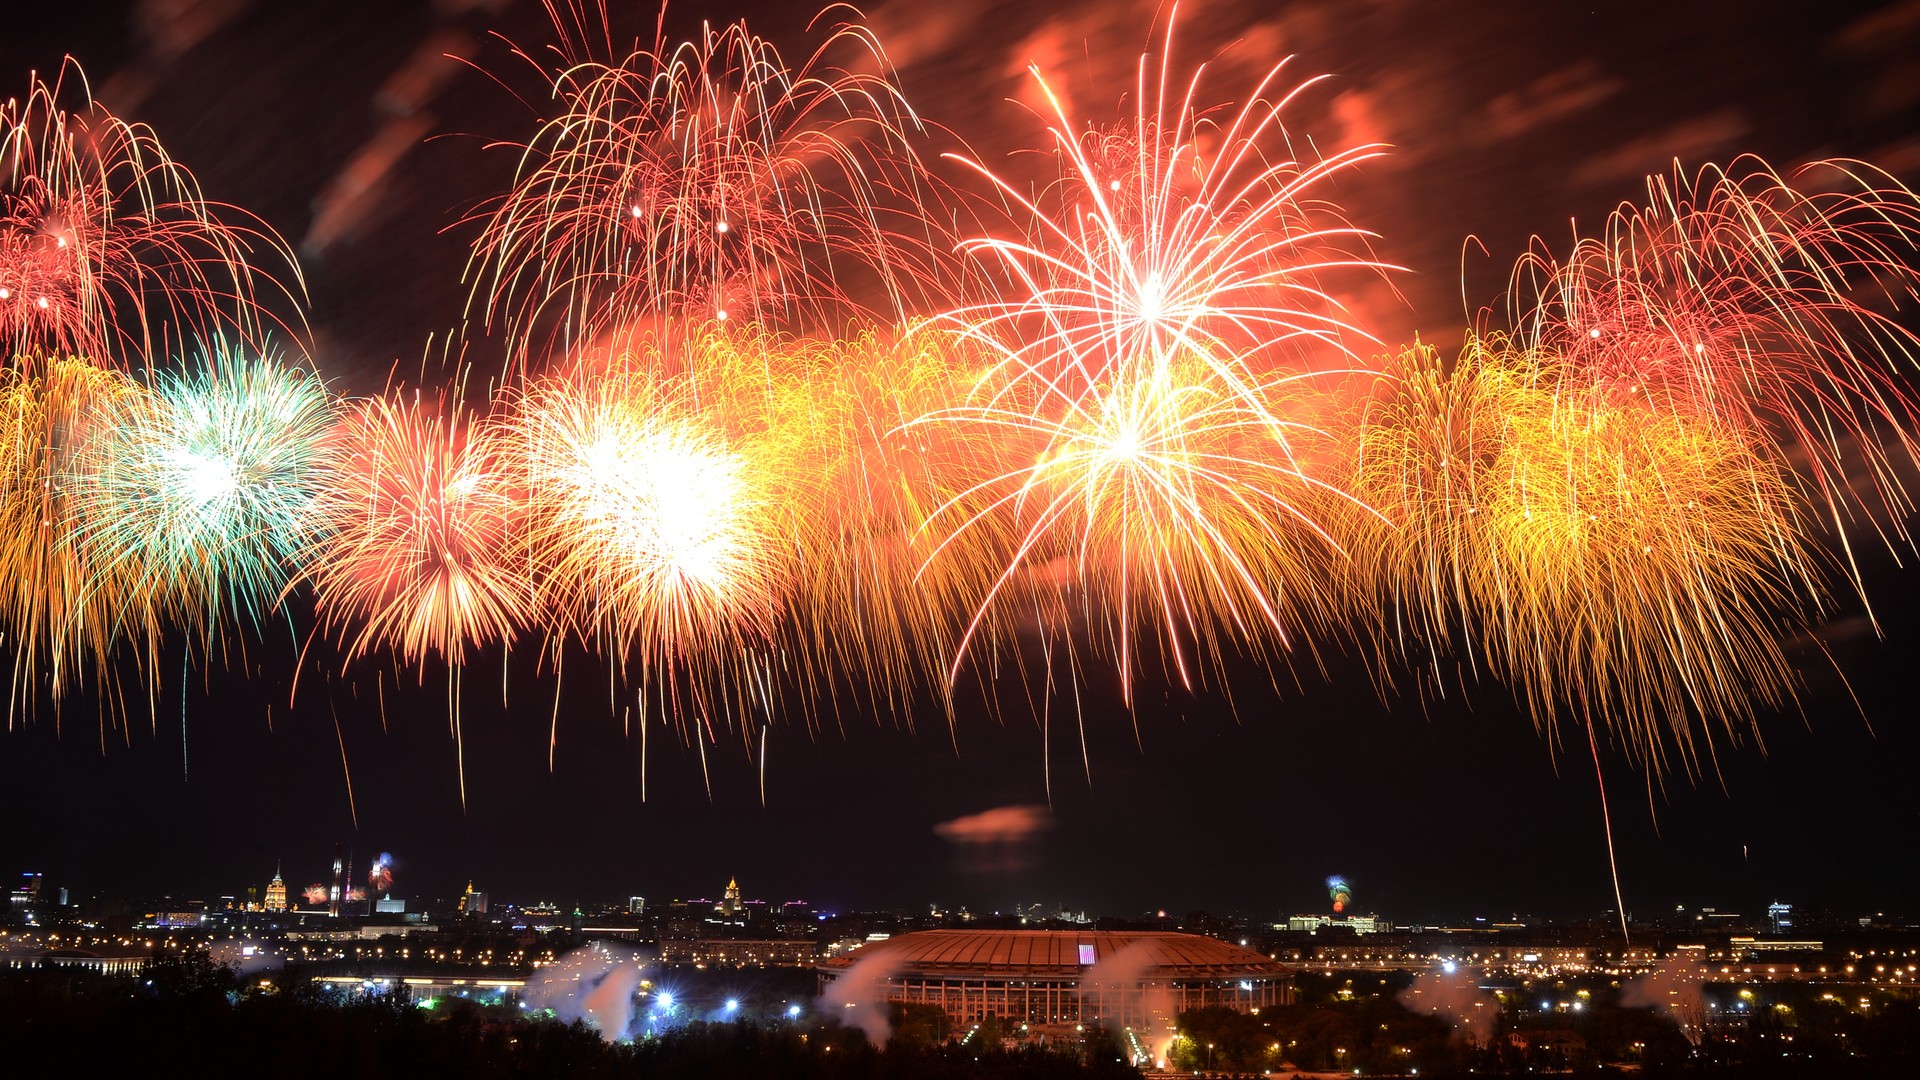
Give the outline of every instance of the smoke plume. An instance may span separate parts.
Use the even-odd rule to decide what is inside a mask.
[[[1135,942],[1099,960],[1083,975],[1079,987],[1083,1015],[1095,1015],[1125,1045],[1132,1045],[1126,1034],[1131,1026],[1139,1042],[1145,1043],[1152,1059],[1151,1066],[1164,1069],[1173,1039],[1177,1004],[1169,988],[1147,978],[1152,962],[1151,949],[1147,942]]]
[[[901,962],[890,950],[877,950],[861,958],[857,952],[855,962],[828,986],[819,1000],[819,1008],[823,1014],[835,1017],[844,1025],[861,1029],[875,1047],[883,1047],[891,1033],[886,987],[887,981],[899,968]]]
[[[1697,1045],[1703,1036],[1705,1011],[1702,989],[1703,976],[1697,962],[1678,956],[1668,956],[1655,971],[1629,981],[1622,988],[1620,1001],[1623,1006],[1631,1008],[1657,1008],[1667,1010],[1689,1040]]]
[[[1470,1043],[1484,1045],[1489,1043],[1499,1007],[1492,994],[1480,986],[1480,973],[1471,967],[1449,961],[1417,976],[1414,982],[1397,995],[1399,1002],[1410,1011],[1426,1013],[1442,1017],[1453,1025],[1455,1037]]]
[[[637,953],[616,953],[600,943],[574,950],[529,978],[523,999],[529,1009],[550,1011],[565,1024],[583,1020],[596,1029],[606,1042],[615,1042],[631,1038],[634,999],[644,967]]]

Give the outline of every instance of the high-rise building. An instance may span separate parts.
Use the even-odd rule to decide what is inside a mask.
[[[629,898],[629,913],[634,914],[643,914],[645,910],[645,897],[636,895]]]
[[[277,863],[275,874],[266,887],[264,905],[266,912],[285,912],[288,908],[287,889],[281,873],[281,868]]]
[[[488,897],[486,892],[475,890],[470,880],[459,904],[459,911],[464,914],[486,914],[488,910]]]
[[[344,874],[343,845],[336,841],[336,850],[333,865],[333,882],[329,897],[329,915],[336,916],[340,914],[342,901],[346,898],[344,894]]]
[[[740,889],[737,883],[737,878],[730,877],[723,899],[716,907],[717,911],[730,916],[739,914],[742,906]]]
[[[1776,935],[1791,929],[1794,923],[1793,914],[1793,904],[1776,901],[1768,906],[1768,918],[1770,931]]]

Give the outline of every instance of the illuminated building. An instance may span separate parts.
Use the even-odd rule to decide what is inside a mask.
[[[816,943],[808,939],[721,939],[717,938],[683,939],[667,938],[659,942],[661,962],[732,967],[805,967],[818,959],[820,950]]]
[[[742,906],[740,889],[735,878],[730,877],[723,899],[716,907],[716,911],[730,916],[737,915],[741,912]]]
[[[1391,931],[1392,924],[1375,916],[1354,915],[1345,918],[1315,914],[1289,916],[1287,927],[1289,931],[1316,931],[1322,928],[1344,928],[1356,934],[1361,934]]]
[[[288,908],[287,889],[282,876],[280,868],[277,864],[275,874],[267,886],[265,893],[264,908],[268,912],[285,912]]]
[[[333,865],[333,882],[329,897],[329,915],[339,916],[343,897],[344,866],[342,855],[342,845],[336,841],[336,850]]]
[[[862,962],[874,958],[875,991],[883,1000],[938,1005],[958,1024],[976,1024],[991,1014],[1002,1020],[1039,1026],[1064,1026],[1100,1022],[1146,1031],[1164,1030],[1178,1012],[1219,1005],[1244,1012],[1292,1002],[1292,971],[1261,953],[1209,937],[1182,933],[1025,930],[934,930],[910,933],[868,943],[818,965],[822,986],[854,974]]]
[[[630,914],[643,914],[645,910],[645,896],[636,896],[629,897],[628,906],[628,910]]]
[[[460,901],[458,910],[463,914],[486,914],[488,910],[488,896],[484,891],[476,892],[470,880]]]
[[[1768,910],[1768,921],[1771,932],[1777,935],[1793,928],[1793,905],[1788,903],[1776,902],[1769,905]]]

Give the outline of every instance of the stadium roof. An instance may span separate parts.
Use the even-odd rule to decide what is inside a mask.
[[[1115,979],[1170,978],[1271,977],[1286,974],[1289,970],[1259,952],[1212,938],[1187,933],[1030,930],[936,930],[911,933],[868,943],[850,953],[823,962],[821,970],[837,974],[870,957],[885,957],[893,970],[930,975],[959,975],[999,977],[1080,978],[1096,965],[1107,964]]]

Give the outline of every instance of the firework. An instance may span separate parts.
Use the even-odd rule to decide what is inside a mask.
[[[1337,914],[1343,912],[1352,901],[1352,888],[1343,876],[1335,875],[1325,881],[1333,911]]]
[[[1012,468],[959,493],[937,509],[932,523],[943,533],[936,561],[956,547],[1001,549],[996,532],[1012,541],[955,657],[956,668],[977,628],[995,604],[1051,606],[1045,595],[1065,587],[1089,624],[1102,628],[1129,695],[1144,636],[1159,648],[1183,686],[1196,681],[1194,660],[1287,645],[1291,630],[1326,613],[1319,586],[1327,557],[1339,553],[1342,543],[1320,523],[1333,506],[1352,507],[1352,501],[1316,475],[1307,448],[1324,446],[1330,434],[1299,418],[1312,415],[1315,397],[1301,389],[1302,377],[1276,377],[1254,388],[1228,381],[1218,365],[1183,356],[1112,367],[1081,396],[1041,396],[1032,402],[1001,391],[987,404],[968,404],[922,419],[921,424],[958,427],[994,440],[996,454]]]
[[[1193,686],[1195,658],[1244,649],[1265,653],[1323,603],[1310,562],[1339,544],[1318,521],[1316,505],[1331,494],[1306,448],[1325,439],[1310,382],[1350,375],[1353,347],[1371,337],[1350,323],[1324,284],[1331,275],[1387,269],[1365,252],[1367,235],[1350,227],[1322,194],[1330,179],[1380,150],[1366,145],[1305,164],[1289,156],[1280,114],[1311,81],[1287,93],[1273,93],[1284,67],[1271,68],[1240,112],[1223,117],[1201,106],[1198,73],[1180,89],[1164,55],[1155,73],[1150,56],[1140,61],[1135,114],[1116,128],[1081,132],[1037,68],[1032,71],[1051,109],[1049,132],[1064,169],[1059,181],[1035,199],[976,164],[1032,221],[1024,236],[978,238],[965,246],[973,258],[999,264],[1017,285],[1006,299],[954,310],[943,318],[998,359],[962,405],[933,414],[927,422],[966,429],[1004,462],[994,479],[970,486],[943,508],[941,553],[995,522],[1012,537],[1003,571],[972,619],[977,628],[995,603],[1025,606],[1021,579],[1055,578],[1089,625],[1104,626],[1129,697],[1143,633],[1153,640],[1182,684]]]
[[[764,326],[789,325],[857,309],[847,287],[856,276],[874,277],[894,311],[931,256],[929,221],[916,215],[913,228],[890,230],[880,225],[888,204],[918,210],[927,181],[907,139],[919,122],[900,95],[878,42],[860,24],[839,25],[798,70],[790,69],[774,46],[737,22],[677,44],[658,36],[652,47],[619,55],[602,9],[597,28],[581,8],[548,3],[562,36],[560,69],[543,73],[560,110],[525,147],[514,188],[491,208],[474,252],[473,286],[488,323],[503,319],[521,361],[548,337],[591,344],[638,321],[730,321]],[[849,67],[832,66],[828,58],[842,51]]]
[[[76,464],[93,456],[91,449],[112,436],[111,419],[144,395],[127,377],[75,358],[50,361],[34,374],[10,369],[0,379],[0,618],[13,655],[12,695],[16,703],[49,693],[56,701],[73,686],[77,673],[89,663],[99,666],[129,625],[152,625],[132,575],[125,568],[93,565],[76,539],[75,481],[85,474]]]
[[[774,429],[787,492],[778,502],[793,510],[784,525],[794,538],[797,577],[792,652],[804,659],[810,687],[818,692],[845,678],[862,684],[873,703],[911,719],[913,695],[922,690],[946,688],[945,674],[962,626],[957,614],[980,600],[993,577],[982,555],[986,526],[950,549],[946,557],[928,566],[938,542],[932,516],[957,488],[987,477],[994,463],[941,424],[920,421],[959,400],[977,370],[967,362],[974,352],[961,337],[932,327],[898,338],[873,333],[839,342],[789,343],[777,351],[785,367],[771,383],[781,404]]]
[[[1076,389],[1094,384],[1111,367],[1179,353],[1216,367],[1228,385],[1258,390],[1254,371],[1322,362],[1329,353],[1344,363],[1375,338],[1351,322],[1327,287],[1330,277],[1389,270],[1367,250],[1372,235],[1352,227],[1326,195],[1341,173],[1385,151],[1380,145],[1356,146],[1314,161],[1295,160],[1281,114],[1319,78],[1280,92],[1285,62],[1270,69],[1237,113],[1204,107],[1199,71],[1180,89],[1171,68],[1172,21],[1156,73],[1150,56],[1141,57],[1135,89],[1136,112],[1117,126],[1085,129],[1071,118],[1038,67],[1029,69],[1049,106],[1048,134],[1063,167],[1059,180],[1036,198],[976,162],[966,161],[1031,218],[1025,235],[978,237],[962,245],[973,258],[999,266],[1019,284],[1007,298],[956,310],[945,317],[999,353],[1011,369]]]
[[[1747,730],[1760,707],[1777,707],[1792,699],[1793,677],[1781,644],[1820,608],[1819,562],[1804,538],[1801,505],[1783,472],[1742,439],[1743,433],[1709,418],[1656,408],[1589,383],[1580,370],[1494,342],[1474,341],[1452,373],[1442,372],[1431,349],[1403,356],[1404,374],[1367,427],[1359,491],[1385,509],[1399,531],[1364,546],[1390,595],[1397,649],[1435,666],[1477,650],[1493,675],[1513,685],[1539,725],[1548,730],[1562,714],[1615,732],[1632,755],[1657,769],[1673,751],[1692,768],[1714,730]]]
[[[392,865],[393,857],[387,853],[381,853],[369,868],[367,893],[375,897],[384,897],[391,891],[394,878]]]
[[[206,201],[191,173],[169,158],[148,127],[119,120],[87,97],[79,69],[70,64],[52,85],[33,79],[25,97],[0,104],[0,316],[0,344],[13,354],[70,353],[125,367],[142,366],[190,338],[230,337],[261,348],[270,330],[298,339],[300,335],[270,312],[277,301],[296,312],[303,287],[291,250],[267,225],[231,207]],[[67,109],[67,74],[80,86],[77,109]]]
[[[1911,256],[1920,240],[1920,201],[1895,181],[1861,162],[1815,162],[1784,178],[1758,159],[1744,156],[1727,169],[1709,166],[1694,177],[1649,178],[1647,206],[1623,205],[1609,219],[1603,235],[1579,240],[1564,263],[1535,248],[1514,271],[1517,325],[1529,346],[1561,357],[1597,388],[1618,397],[1640,397],[1659,410],[1683,412],[1731,428],[1756,451],[1791,468],[1822,519],[1851,553],[1850,532],[1866,520],[1888,540],[1906,540],[1904,520],[1915,509],[1900,476],[1916,462],[1915,401],[1906,381],[1920,341],[1887,307],[1920,284]]]
[[[432,652],[459,666],[471,646],[490,641],[508,641],[529,616],[529,587],[524,567],[514,556],[525,545],[518,530],[524,500],[494,426],[424,411],[417,397],[407,404],[380,397],[359,404],[340,424],[329,441],[324,482],[316,497],[316,543],[302,555],[322,624],[337,630],[351,658],[383,645],[407,664],[417,664]]]
[[[323,884],[313,884],[303,889],[302,896],[307,903],[315,906],[327,904],[331,896],[327,886]]]
[[[193,371],[156,375],[151,393],[131,399],[73,481],[74,529],[79,552],[98,573],[132,575],[152,608],[207,631],[226,616],[252,623],[278,602],[311,535],[315,497],[321,481],[320,455],[331,404],[318,379],[306,371],[238,353],[228,342],[209,344]]]
[[[727,437],[718,405],[704,411],[689,384],[634,370],[547,380],[530,388],[520,402],[512,437],[527,483],[530,560],[543,606],[563,615],[584,638],[612,656],[637,654],[646,678],[668,685],[687,667],[721,671],[726,685],[749,685],[751,677],[738,674],[753,648],[768,642],[787,587],[785,554],[756,443]],[[716,389],[708,391],[717,403],[729,400]]]

